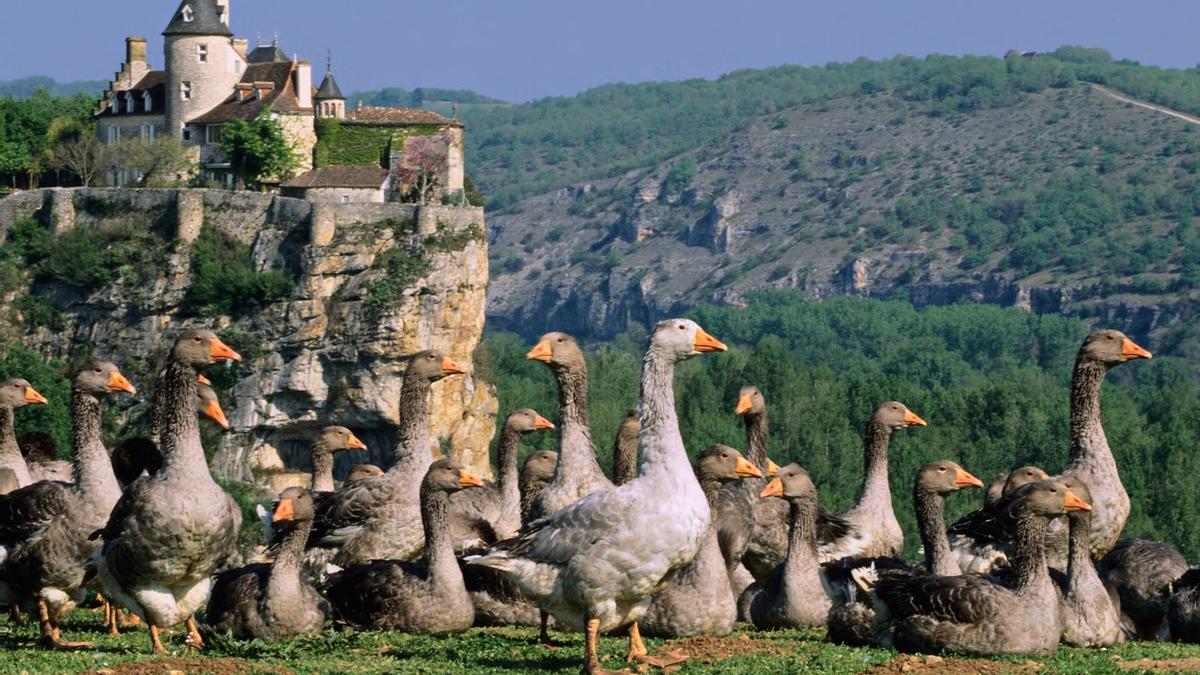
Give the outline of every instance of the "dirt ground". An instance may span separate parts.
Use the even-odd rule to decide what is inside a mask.
[[[888,662],[871,667],[866,673],[873,675],[886,675],[904,673],[934,673],[956,675],[995,675],[1015,673],[1031,673],[1041,671],[1043,666],[1035,662],[1015,663],[939,657],[940,656],[918,656],[902,655]]]
[[[245,675],[251,674],[292,675],[293,671],[230,658],[170,658],[158,660],[123,664],[95,671],[90,671],[89,675]]]

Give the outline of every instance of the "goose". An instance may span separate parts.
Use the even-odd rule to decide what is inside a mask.
[[[458,632],[470,628],[474,620],[474,610],[452,547],[448,519],[449,495],[463,489],[480,487],[484,484],[455,459],[447,458],[432,463],[420,484],[420,509],[426,544],[422,559],[414,563],[391,560],[377,560],[370,563],[352,566],[330,577],[326,593],[340,617],[354,625],[426,633]]]
[[[1069,423],[1070,443],[1067,466],[1060,476],[1078,478],[1088,486],[1094,499],[1094,513],[1091,525],[1091,558],[1100,559],[1114,546],[1129,514],[1130,503],[1120,479],[1116,463],[1106,438],[1100,415],[1100,388],[1108,370],[1128,361],[1151,358],[1152,354],[1117,330],[1099,330],[1088,335],[1078,351],[1071,380]],[[990,520],[976,511],[950,527],[950,541],[961,570],[985,572],[1008,563],[1006,557],[1012,546],[1011,520],[1001,521],[1000,527],[976,527],[975,523],[986,523]],[[1060,523],[1048,537],[1050,565],[1060,569],[1066,566],[1066,526]]]
[[[522,467],[519,483],[521,498],[521,516],[522,524],[528,524],[531,520],[530,516],[533,504],[542,490],[553,478],[557,466],[558,452],[543,450],[529,455]]]
[[[1171,584],[1168,600],[1168,609],[1167,614],[1171,639],[1177,642],[1200,643],[1200,568],[1190,568]]]
[[[433,383],[447,376],[466,373],[465,369],[436,349],[413,354],[403,375],[399,399],[400,425],[394,450],[394,464],[383,476],[355,481],[318,502],[310,545],[337,549],[333,564],[343,568],[377,559],[410,560],[419,555],[424,546],[424,538],[417,515],[420,511],[419,496],[420,483],[413,478],[424,474],[433,459],[429,439],[429,394]]]
[[[1188,571],[1188,565],[1183,556],[1170,544],[1138,538],[1122,540],[1097,563],[1099,574],[1107,587],[1117,594],[1123,620],[1129,630],[1138,640],[1150,640],[1175,638],[1173,626],[1168,634],[1168,609],[1172,596],[1172,584]]]
[[[163,461],[162,453],[157,444],[150,438],[135,436],[124,439],[114,447],[111,457],[114,473],[123,490],[135,480],[143,476],[153,475],[161,468]],[[203,380],[197,379],[196,411],[198,415],[211,421],[224,429],[229,429],[229,423],[222,409],[216,392]]]
[[[344,482],[348,484],[357,481],[373,477],[383,476],[384,472],[380,467],[370,464],[361,464],[352,466],[348,473]]]
[[[1120,611],[1113,601],[1113,596],[1104,585],[1090,556],[1090,529],[1092,512],[1086,509],[1067,511],[1069,534],[1068,568],[1065,578],[1058,579],[1060,594],[1060,615],[1063,644],[1075,647],[1109,647],[1124,640]],[[1069,477],[1059,481],[1083,501],[1090,503],[1090,490],[1079,478]]]
[[[335,490],[333,475],[333,462],[335,453],[348,450],[367,450],[367,446],[345,426],[327,426],[321,430],[315,439],[311,449],[312,477],[312,491],[317,492],[331,492]]]
[[[983,493],[983,502],[982,507],[985,508],[996,502],[1003,494],[1005,484],[1008,478],[1009,474],[1005,472],[999,472],[987,485]]]
[[[998,502],[1002,496],[1011,492],[1017,488],[1029,483],[1048,479],[1049,475],[1043,470],[1035,466],[1024,466],[1007,473],[999,473],[995,479],[988,485],[984,494],[984,508]]]
[[[497,541],[515,537],[521,525],[520,502],[517,461],[520,439],[535,431],[554,428],[554,424],[533,410],[525,408],[517,410],[509,414],[501,431],[497,454],[498,480],[493,483],[487,483],[480,489],[455,492],[450,497],[450,525],[455,551],[460,554],[489,546]]]
[[[4,495],[19,488],[19,483],[15,471],[9,467],[0,467],[0,496]],[[4,562],[1,558],[0,562]]]
[[[874,588],[878,612],[887,612],[893,622],[892,638],[895,648],[907,652],[935,653],[943,651],[982,656],[1012,655],[1047,656],[1055,650],[1062,632],[1056,587],[1049,574],[1043,549],[1045,530],[1051,519],[1079,510],[1090,510],[1090,506],[1059,481],[1049,480],[1029,484],[1019,489],[1012,507],[1016,512],[1016,533],[1013,554],[1014,583],[1011,588],[983,575],[942,576],[932,575],[881,575]]]
[[[612,448],[613,474],[613,483],[619,485],[633,480],[637,474],[637,446],[640,429],[640,422],[636,408],[629,408],[620,424]]]
[[[7,555],[0,572],[0,603],[17,603],[38,616],[43,644],[55,648],[87,647],[89,643],[63,641],[58,623],[81,600],[87,575],[85,566],[99,545],[88,537],[98,528],[102,527],[121,493],[101,438],[101,400],[116,391],[135,395],[136,390],[111,362],[93,361],[83,365],[73,379],[70,402],[72,443],[76,453],[74,485],[45,481],[35,483],[0,497],[0,530]]]
[[[679,432],[672,382],[675,364],[700,353],[726,350],[726,346],[688,319],[673,319],[655,325],[642,368],[639,447],[642,459],[639,477],[626,484],[594,492],[550,516],[532,522],[521,537],[493,548],[489,554],[471,562],[504,571],[522,593],[558,620],[585,633],[585,671],[599,672],[598,634],[629,625],[629,658],[659,665],[678,662],[648,656],[636,623],[667,576],[690,561],[697,554],[711,519],[707,501],[692,472]],[[562,455],[557,476],[563,476]]]
[[[255,564],[225,571],[216,577],[205,613],[205,623],[209,631],[243,640],[256,639],[271,641],[284,637],[321,631],[329,612],[329,605],[312,586],[301,579],[300,568],[302,557],[314,514],[313,495],[308,489],[291,486],[282,492],[272,515],[274,527],[287,532],[273,562]]]
[[[59,459],[59,446],[52,436],[44,432],[38,431],[32,431],[21,434],[17,439],[18,445],[25,459],[31,475],[32,482],[47,480],[63,482],[73,482],[73,466],[71,462]]]
[[[242,518],[238,505],[211,477],[201,444],[196,409],[197,372],[214,363],[241,360],[240,356],[209,330],[186,330],[176,340],[154,393],[161,415],[160,429],[164,464],[156,474],[131,484],[119,499],[100,535],[104,542],[98,553],[97,573],[107,595],[147,623],[154,652],[166,653],[159,634],[161,629],[186,621],[191,645],[198,648],[204,644],[193,615],[208,598],[212,574],[233,554]]]
[[[678,570],[653,599],[645,614],[639,621],[639,627],[645,635],[668,637],[703,635],[723,636],[731,632],[737,616],[736,601],[728,585],[726,566],[716,539],[715,518],[710,524],[699,552],[693,560]],[[726,445],[715,444],[702,451],[696,461],[695,474],[711,510],[715,509],[719,489],[723,483],[751,477],[762,477],[761,471],[736,450]]]
[[[860,646],[885,643],[891,627],[884,621],[876,622],[876,612],[869,588],[884,569],[889,574],[902,573],[953,576],[960,574],[951,552],[945,530],[944,513],[945,500],[949,495],[967,488],[984,486],[981,481],[951,460],[938,460],[926,464],[918,471],[913,488],[913,503],[925,555],[923,566],[915,567],[897,558],[850,559],[826,565],[827,578],[832,589],[833,606],[829,613],[827,631],[831,641],[841,644]]]
[[[33,482],[27,463],[21,453],[14,430],[14,410],[29,404],[37,405],[48,403],[47,399],[39,393],[25,379],[15,378],[0,382],[0,468],[9,468],[16,477],[17,487],[25,487]]]

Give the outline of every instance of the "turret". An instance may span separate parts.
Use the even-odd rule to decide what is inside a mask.
[[[166,125],[169,133],[181,138],[184,126],[188,121],[213,108],[228,97],[244,71],[245,62],[233,47],[231,30],[226,23],[229,11],[228,0],[183,0],[163,33],[166,76]],[[185,143],[197,143],[200,139],[185,139]]]
[[[328,118],[345,119],[345,98],[332,73],[331,56],[327,60],[327,71],[314,98],[315,106],[315,113],[317,118]]]

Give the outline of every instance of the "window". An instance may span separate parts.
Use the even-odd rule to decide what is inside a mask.
[[[182,139],[185,143],[191,140],[191,129],[184,127],[181,133]]]
[[[216,144],[221,142],[223,134],[223,125],[208,125],[206,128],[206,144]]]
[[[120,128],[117,126],[109,126],[107,129],[107,142],[111,144],[115,143],[120,140]]]
[[[131,114],[135,112],[135,109],[132,92],[126,92],[125,97],[125,112]]]
[[[190,6],[185,4],[181,11],[182,18],[185,23],[189,23],[193,21],[194,17],[194,12]]]
[[[119,114],[119,102],[118,98],[116,94],[112,94],[110,97],[110,109],[113,114]]]
[[[152,142],[155,139],[156,131],[153,124],[143,124],[140,128],[140,134],[141,138]]]
[[[208,48],[206,44],[199,44],[198,47],[198,58],[200,63],[208,63]]]
[[[180,85],[180,94],[181,100],[186,101],[191,100],[192,92],[191,81],[183,81]]]
[[[147,91],[143,93],[143,97],[144,111],[148,113],[152,111],[152,98],[150,93],[151,92]]]
[[[342,195],[341,199],[341,203],[344,204],[349,204],[351,199],[349,195]]]

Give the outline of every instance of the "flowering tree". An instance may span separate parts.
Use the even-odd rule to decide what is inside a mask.
[[[427,136],[412,136],[405,139],[403,152],[396,170],[404,193],[403,200],[423,204],[427,204],[437,199],[443,187],[442,182],[449,169],[449,154],[446,140],[440,134]]]

